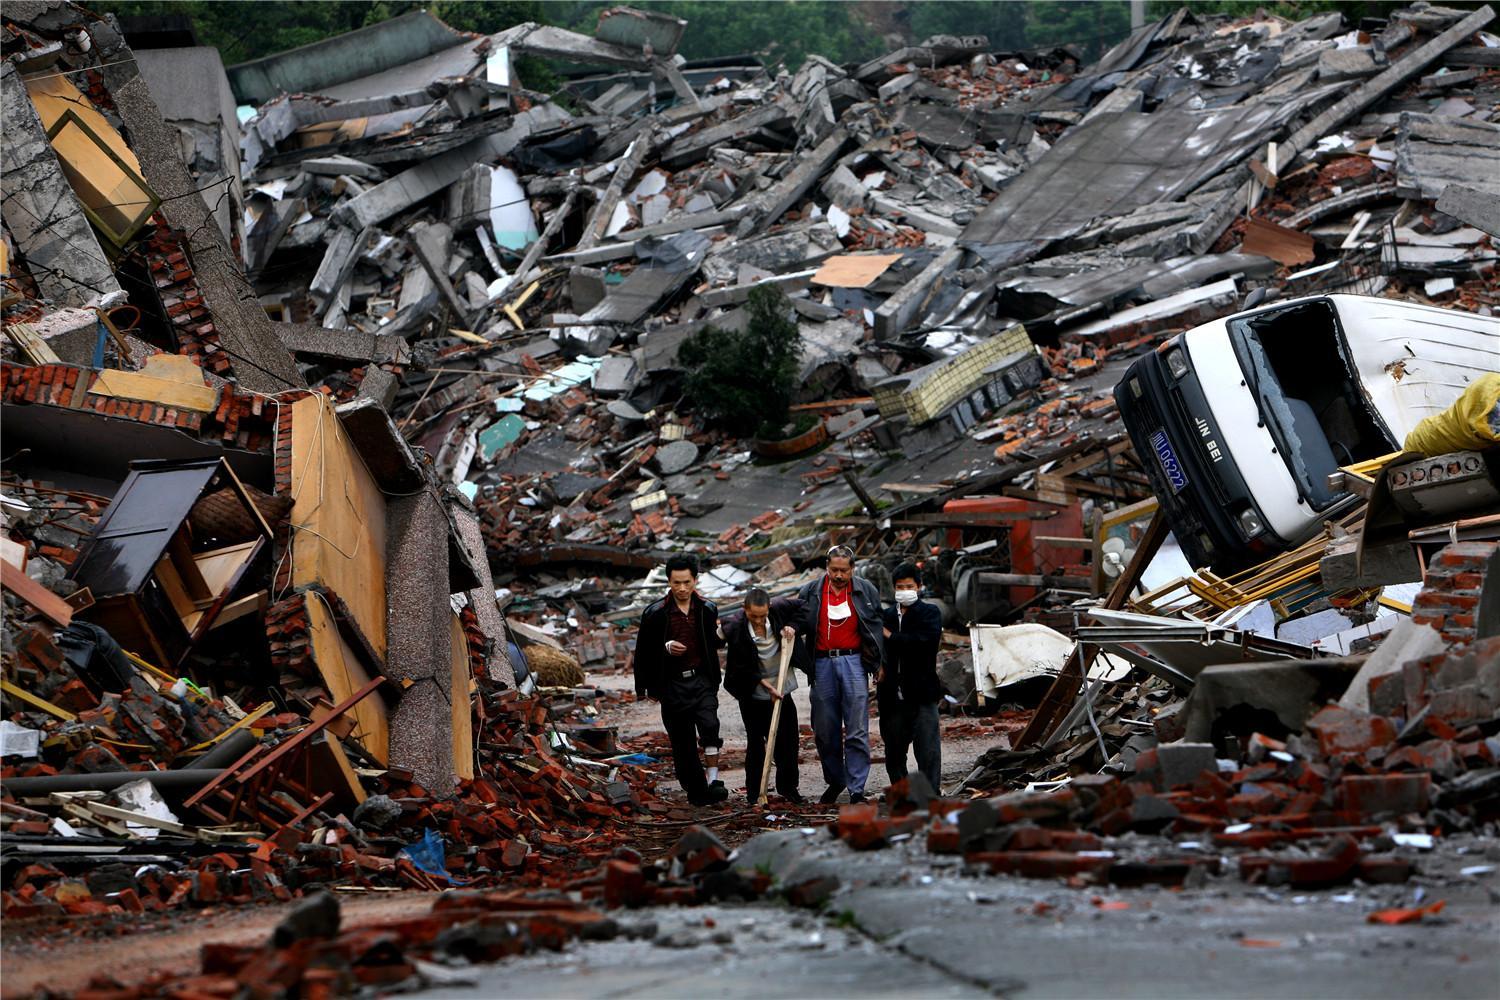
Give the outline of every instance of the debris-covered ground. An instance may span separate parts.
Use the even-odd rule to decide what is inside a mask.
[[[1440,449],[1386,427],[1378,401],[1434,384],[1423,344],[1471,373],[1423,396],[1424,414],[1459,414],[1500,372],[1500,45],[1490,8],[1391,7],[1383,19],[1172,12],[1089,62],[1076,47],[997,53],[984,36],[923,38],[862,65],[682,59],[683,20],[625,7],[603,11],[593,36],[533,23],[475,36],[419,12],[227,69],[184,18],[107,18],[61,0],[16,1],[3,20],[3,669],[0,879],[9,996],[324,996],[426,989],[443,995],[1034,994],[1280,992],[1311,995],[1491,994],[1500,896],[1500,439],[1482,411]],[[896,565],[913,560],[941,614],[942,787],[886,779],[875,718],[871,801],[824,804],[806,687],[798,692],[802,803],[748,801],[739,710],[721,694],[727,802],[694,808],[676,781],[658,707],[635,698],[635,625],[665,589],[664,560],[689,552],[726,622],[754,585],[784,597],[817,577],[838,542],[888,603]],[[1322,430],[1373,407],[1357,449],[1292,437],[1310,529],[1276,547],[1235,494],[1207,494],[1246,530],[1227,554],[1184,511],[1207,477],[1130,417],[1145,363],[1180,364],[1184,332],[1252,307],[1309,298],[1337,311],[1335,355],[1304,328],[1306,380],[1352,386]],[[1382,364],[1355,372],[1356,310],[1377,317]],[[1182,402],[1215,465],[1231,441]],[[1218,374],[1243,366],[1264,415],[1254,359],[1225,347]],[[542,93],[524,75],[540,59],[562,84]]]

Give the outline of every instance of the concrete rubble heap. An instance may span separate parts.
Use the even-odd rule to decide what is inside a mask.
[[[1500,512],[1486,507],[1411,531],[1377,520],[1381,463],[1340,469],[1352,505],[1289,552],[1225,576],[1182,560],[1112,393],[1128,365],[1172,336],[1261,300],[1350,291],[1494,316],[1500,215],[1500,74],[1491,11],[1412,4],[1381,22],[1171,13],[1087,63],[1076,48],[998,54],[984,37],[933,37],[856,66],[810,57],[795,73],[748,57],[693,64],[675,51],[688,24],[658,13],[611,8],[592,36],[534,23],[474,36],[420,12],[229,69],[184,26],[97,16],[70,2],[16,0],[4,9],[3,554],[3,909],[8,918],[97,917],[297,896],[320,888],[455,887],[425,917],[374,929],[289,933],[261,949],[210,948],[196,978],[164,972],[127,995],[234,995],[247,982],[322,995],[431,980],[433,962],[489,959],[640,930],[607,908],[777,896],[818,907],[840,886],[816,869],[764,867],[697,827],[655,862],[633,848],[653,830],[668,848],[695,814],[657,789],[666,737],[621,738],[598,714],[621,699],[588,678],[629,668],[634,622],[661,590],[664,557],[689,550],[706,563],[699,589],[730,611],[752,583],[785,595],[815,575],[829,543],[847,542],[888,600],[891,568],[916,558],[949,626],[940,659],[946,733],[987,737],[993,747],[949,789],[893,784],[883,803],[786,812],[779,824],[818,823],[856,852],[898,844],[964,858],[968,869],[1093,884],[1194,886],[1212,877],[1300,887],[1407,881],[1434,837],[1493,836],[1500,819]],[[705,328],[743,331],[768,287],[802,342],[788,437],[745,441],[683,402],[680,347]],[[554,94],[529,88],[519,68],[538,58],[563,74]]]

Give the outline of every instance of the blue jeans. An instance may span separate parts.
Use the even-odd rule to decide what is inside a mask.
[[[831,658],[817,657],[811,699],[814,735],[826,782],[830,787],[846,787],[852,794],[863,794],[870,767],[870,754],[868,734],[869,713],[868,676],[858,655],[847,655]]]

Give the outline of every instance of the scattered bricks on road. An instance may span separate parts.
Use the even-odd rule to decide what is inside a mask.
[[[1247,881],[1273,885],[1287,884],[1294,888],[1318,888],[1341,884],[1348,881],[1357,870],[1360,854],[1358,845],[1351,836],[1341,835],[1334,838],[1325,854],[1321,857],[1261,856],[1244,857],[1240,859],[1241,876]]]
[[[1391,773],[1375,775],[1350,775],[1341,779],[1339,787],[1340,806],[1346,811],[1367,819],[1372,819],[1425,812],[1428,808],[1431,777],[1428,773]]]
[[[1360,859],[1358,867],[1358,876],[1362,881],[1373,884],[1397,884],[1407,882],[1415,871],[1415,865],[1410,859],[1389,855],[1369,855]]]
[[[673,868],[680,866],[682,875],[691,876],[707,871],[721,869],[728,864],[729,851],[718,837],[705,826],[692,826],[673,847],[670,854],[675,863]]]
[[[1082,876],[1101,881],[1104,874],[1114,861],[1113,854],[1102,856],[1048,850],[1044,851],[1015,851],[977,852],[966,854],[965,859],[972,866],[987,867],[990,872],[998,874],[1014,874],[1032,878],[1067,878]]]
[[[1153,858],[1140,861],[1119,861],[1111,865],[1108,871],[1108,880],[1111,884],[1124,887],[1147,885],[1181,886],[1185,884],[1196,870],[1206,874],[1219,874],[1220,862],[1217,857],[1185,856]]]

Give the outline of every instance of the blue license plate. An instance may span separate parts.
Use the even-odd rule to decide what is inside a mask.
[[[1180,493],[1187,485],[1187,478],[1164,432],[1159,430],[1152,435],[1151,442],[1153,449],[1174,494]]]

